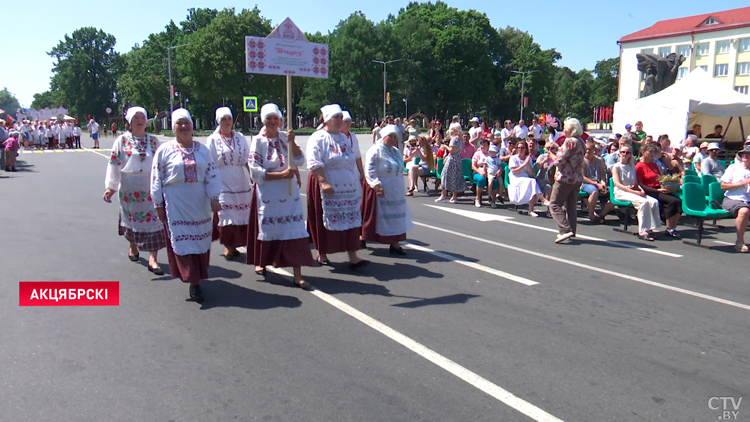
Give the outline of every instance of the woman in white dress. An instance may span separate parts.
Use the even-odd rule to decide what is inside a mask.
[[[414,227],[403,192],[405,185],[403,175],[402,156],[398,148],[398,134],[394,125],[388,125],[381,130],[382,142],[375,144],[369,148],[365,161],[365,175],[367,182],[363,196],[362,219],[363,217],[362,238],[366,241],[374,241],[390,245],[389,252],[396,255],[406,255],[399,243],[406,239],[406,231]]]
[[[632,151],[630,146],[626,145],[620,148],[618,163],[612,166],[612,176],[614,188],[613,192],[616,200],[631,202],[637,211],[637,218],[639,225],[639,230],[638,237],[643,240],[650,241],[654,241],[654,230],[661,226],[660,219],[659,200],[647,195],[638,183],[636,176],[636,171]]]
[[[526,141],[519,141],[516,146],[516,153],[510,157],[508,169],[510,170],[509,179],[508,193],[511,203],[519,205],[528,204],[529,208],[529,215],[533,217],[538,217],[538,214],[534,212],[534,207],[539,200],[543,200],[542,192],[534,176],[534,171],[532,165],[532,159],[528,149],[528,145]]]
[[[340,133],[343,122],[343,110],[336,104],[321,107],[323,127],[312,135],[306,144],[306,156],[310,172],[307,187],[308,213],[308,231],[318,253],[317,261],[322,265],[331,265],[327,254],[347,251],[349,258],[349,267],[353,269],[367,265],[369,261],[359,258],[356,253],[360,246],[359,238],[362,222],[360,204],[362,197],[362,186],[357,165],[357,153],[346,137]]]
[[[214,229],[212,239],[219,240],[224,247],[224,255],[227,261],[240,255],[236,247],[247,246],[247,235],[250,206],[252,198],[252,191],[246,170],[249,172],[248,159],[250,148],[242,133],[233,130],[233,117],[231,111],[228,107],[221,107],[216,110],[216,121],[219,125],[212,135],[208,138],[206,144],[219,171],[222,187],[219,199],[222,210],[214,214]]]
[[[113,144],[110,159],[106,170],[104,201],[110,203],[113,195],[118,191],[120,209],[118,233],[126,238],[130,244],[128,258],[134,262],[139,260],[139,250],[150,252],[148,270],[157,275],[163,275],[163,271],[157,263],[158,250],[166,247],[166,234],[163,225],[157,217],[150,192],[150,178],[153,159],[159,145],[157,138],[146,133],[147,111],[141,107],[130,107],[126,113],[126,118],[132,130],[122,134]]]
[[[176,139],[161,145],[155,154],[151,174],[151,194],[159,217],[166,225],[169,241],[167,248],[170,270],[172,276],[190,284],[190,299],[199,303],[203,302],[203,295],[199,284],[200,280],[208,278],[208,272],[212,233],[212,212],[217,212],[221,210],[219,199],[221,184],[218,171],[207,147],[193,140],[193,121],[188,111],[181,108],[172,112],[172,123]]]
[[[246,242],[247,246],[247,264],[255,264],[255,271],[260,275],[266,275],[266,266],[271,265],[278,268],[293,267],[294,285],[309,291],[312,285],[302,279],[301,266],[312,266],[314,262],[309,246],[309,236],[305,226],[301,197],[298,166],[304,165],[305,158],[301,150],[294,141],[294,132],[287,133],[280,130],[282,115],[277,105],[270,103],[263,106],[260,113],[264,125],[259,134],[251,140],[249,166],[255,183]]]

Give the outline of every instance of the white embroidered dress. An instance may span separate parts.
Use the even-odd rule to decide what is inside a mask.
[[[163,231],[163,225],[156,215],[150,191],[150,177],[154,155],[159,145],[158,140],[154,137],[147,134],[141,138],[137,138],[127,131],[114,142],[106,173],[105,184],[105,189],[111,189],[118,192],[121,217],[120,225],[135,232],[148,233]]]
[[[223,227],[230,225],[244,225],[248,223],[250,207],[252,196],[252,190],[244,167],[248,164],[249,148],[247,141],[241,133],[233,131],[231,137],[226,137],[217,131],[208,138],[206,144],[219,171],[221,183],[221,192],[219,199],[223,209],[218,212],[218,226]]]
[[[154,158],[151,174],[151,193],[155,206],[164,206],[166,211],[171,245],[176,255],[201,254],[211,250],[212,216],[210,200],[219,198],[221,187],[218,171],[207,147],[194,141],[192,149],[185,149],[174,140],[160,146]]]
[[[258,241],[290,240],[310,237],[306,229],[301,198],[296,178],[290,179],[266,180],[266,172],[281,172],[288,168],[290,151],[286,133],[280,131],[278,137],[274,138],[258,135],[252,138],[250,146],[249,166],[255,183],[257,208]],[[303,166],[306,158],[302,157],[292,158],[294,166]],[[289,183],[291,179],[292,185],[292,195],[289,194]]]
[[[376,233],[381,236],[394,236],[404,234],[414,226],[404,193],[405,187],[401,154],[396,147],[389,147],[382,143],[372,145],[368,150],[365,162],[365,175],[368,185],[373,188],[378,185],[383,186],[384,196],[376,198]]]
[[[308,161],[308,168],[311,172],[319,168],[323,169],[326,179],[334,189],[334,194],[321,193],[322,198],[323,222],[325,228],[332,231],[343,231],[362,226],[360,205],[362,198],[362,188],[356,163],[359,149],[354,147],[355,142],[351,142],[344,134],[331,134],[324,130],[317,130],[308,140],[306,148],[306,157]]]

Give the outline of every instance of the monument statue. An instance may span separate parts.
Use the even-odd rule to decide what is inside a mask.
[[[665,57],[660,56],[652,53],[636,53],[638,64],[638,70],[644,73],[644,78],[645,84],[643,92],[643,97],[651,95],[662,90],[667,87],[672,85],[676,80],[679,68],[686,59],[684,56],[671,53]]]

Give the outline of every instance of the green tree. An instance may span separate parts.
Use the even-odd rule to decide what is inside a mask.
[[[7,88],[3,88],[3,90],[0,90],[0,109],[4,110],[6,113],[15,119],[16,114],[16,110],[20,108],[20,104],[16,97],[10,92],[9,92]]]
[[[592,121],[593,110],[591,104],[591,91],[594,80],[592,72],[585,69],[583,69],[576,73],[576,79],[573,83],[573,89],[571,101],[569,108],[572,116],[576,117],[583,123],[587,123]]]
[[[63,95],[60,91],[55,91],[50,90],[34,94],[32,103],[30,108],[39,110],[45,108],[55,108],[62,107],[67,108]]]
[[[84,117],[90,115],[98,118],[104,115],[106,107],[117,108],[114,96],[118,74],[121,68],[121,63],[119,55],[114,49],[116,40],[114,36],[94,27],[84,27],[73,32],[71,36],[65,35],[64,39],[48,53],[55,60],[51,85],[51,90],[60,90],[73,115]]]
[[[592,84],[591,103],[592,106],[607,107],[613,107],[614,103],[617,99],[619,71],[619,57],[603,60],[597,62],[594,68],[594,73],[596,77]]]
[[[190,89],[190,104],[195,113],[212,122],[215,108],[224,104],[233,109],[235,116],[244,115],[242,105],[242,96],[250,94],[257,95],[260,102],[276,102],[282,109],[285,104],[285,86],[284,77],[246,73],[244,36],[266,36],[272,31],[271,22],[260,15],[260,11],[257,7],[252,10],[244,9],[237,14],[234,9],[223,9],[208,26],[186,36],[183,40],[190,45],[182,48],[178,67],[182,76],[181,82]],[[249,127],[249,120],[245,117],[242,121],[244,131]]]

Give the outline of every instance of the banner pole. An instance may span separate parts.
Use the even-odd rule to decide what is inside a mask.
[[[291,75],[286,75],[286,91],[287,109],[286,124],[287,128],[287,132],[292,131],[292,84]],[[288,153],[288,165],[291,167],[293,163],[293,157],[292,148],[289,144]],[[293,177],[288,180],[288,194],[291,196],[293,193],[293,188],[292,183]],[[295,165],[295,172],[297,169]]]

